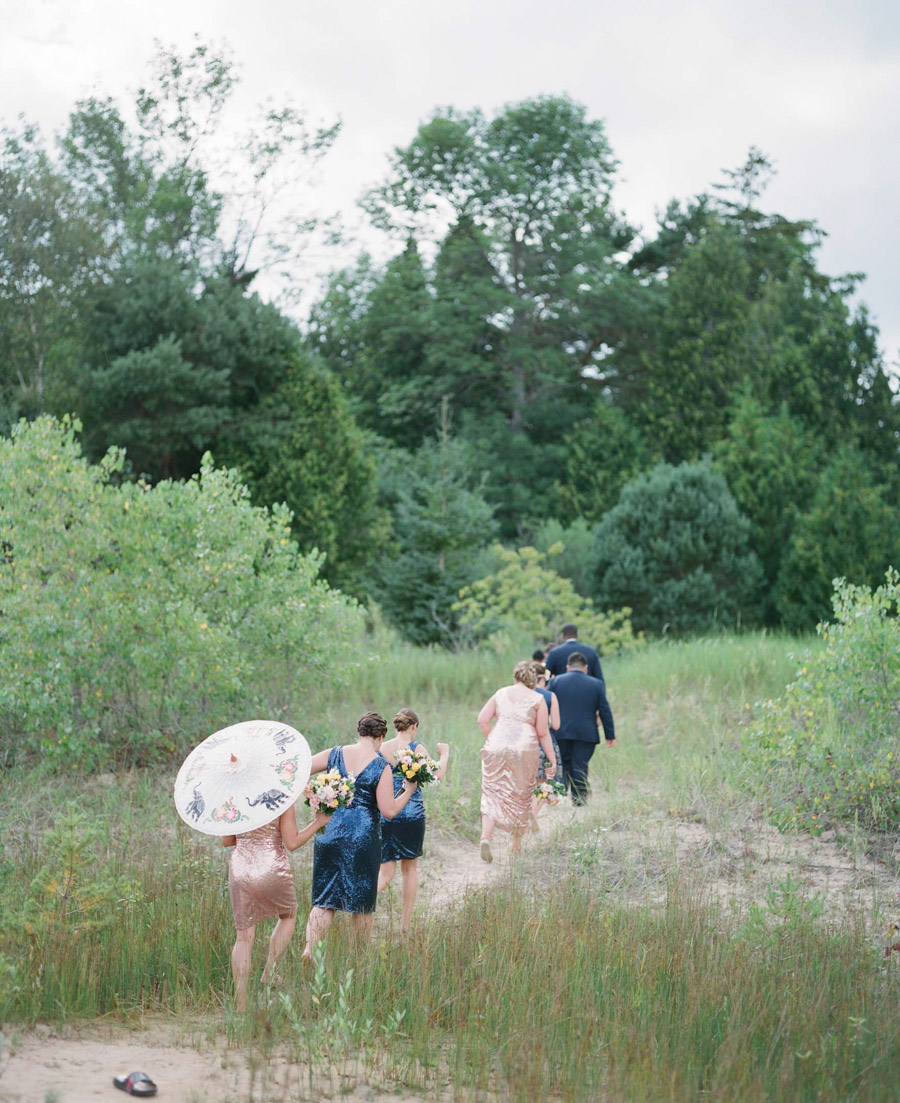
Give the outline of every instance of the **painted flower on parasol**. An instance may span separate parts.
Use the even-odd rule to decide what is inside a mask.
[[[299,731],[278,721],[254,720],[239,723],[218,731],[199,744],[187,757],[179,770],[174,789],[175,806],[180,816],[188,825],[206,834],[220,836],[248,832],[269,823],[294,804],[302,793],[310,772],[311,752],[305,739]]]

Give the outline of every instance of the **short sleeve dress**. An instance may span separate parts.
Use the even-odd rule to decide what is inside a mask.
[[[405,807],[391,820],[381,818],[382,845],[381,862],[416,859],[423,854],[426,822],[424,801],[421,787],[417,786]],[[399,766],[393,766],[393,786],[395,799],[402,793],[404,778]],[[419,745],[418,741],[412,741],[409,745],[414,751]]]
[[[313,867],[312,906],[354,913],[374,912],[376,906],[378,877],[381,861],[381,819],[376,800],[376,788],[384,770],[390,770],[389,762],[378,754],[356,776],[353,800],[347,808],[338,808],[332,815],[324,831],[315,837]],[[342,776],[348,776],[341,747],[334,747],[330,753],[327,766],[329,770],[338,770]]]

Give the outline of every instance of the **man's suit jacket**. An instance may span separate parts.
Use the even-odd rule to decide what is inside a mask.
[[[552,648],[545,658],[545,666],[551,675],[564,675],[568,658],[573,652],[579,652],[584,655],[588,663],[588,673],[591,677],[603,680],[602,671],[598,654],[595,649],[577,640],[567,640]]]
[[[558,739],[599,743],[597,720],[598,712],[603,727],[605,738],[609,741],[615,739],[613,716],[607,700],[603,681],[577,669],[550,679],[547,688],[557,695],[560,713],[560,727],[556,733]]]

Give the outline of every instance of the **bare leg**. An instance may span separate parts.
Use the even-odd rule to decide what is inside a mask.
[[[417,859],[407,860],[402,858],[401,862],[402,880],[402,907],[401,930],[404,934],[409,932],[418,885],[418,874]]]
[[[262,976],[263,983],[272,983],[275,975],[275,969],[277,962],[294,932],[296,924],[296,912],[285,915],[280,915],[277,923],[270,937],[267,961]]]
[[[319,941],[324,938],[333,920],[335,913],[333,909],[314,907],[310,911],[306,927],[306,944],[302,956],[306,961],[311,958],[312,947]]]
[[[392,861],[382,863],[380,869],[377,888],[379,894],[392,880],[396,871],[396,862]]]
[[[370,912],[366,913],[353,913],[353,924],[358,942],[365,943],[369,941],[374,917],[374,913]]]
[[[482,815],[482,835],[480,845],[480,853],[482,860],[490,863],[493,859],[490,842],[495,826],[495,821],[493,817],[486,815]]]
[[[513,854],[517,855],[521,853],[522,845],[522,830],[517,828],[511,832],[511,849]]]
[[[247,991],[255,931],[255,925],[246,929],[237,931],[236,938],[231,957],[233,975],[235,987],[235,1002],[236,1010],[240,1012],[247,1011]]]

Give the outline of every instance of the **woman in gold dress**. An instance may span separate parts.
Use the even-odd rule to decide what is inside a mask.
[[[236,930],[236,939],[232,952],[232,965],[236,994],[236,1010],[246,1011],[249,974],[256,924],[264,919],[277,916],[278,920],[270,938],[268,954],[262,979],[265,984],[273,981],[276,964],[292,935],[296,925],[297,903],[293,877],[286,850],[292,851],[305,844],[317,831],[328,823],[328,815],[320,813],[302,829],[298,828],[293,804],[269,823],[250,832],[222,837],[222,846],[234,848],[229,868],[229,891]]]
[[[491,841],[494,829],[498,827],[511,833],[513,854],[520,853],[522,835],[529,825],[532,799],[539,762],[539,748],[543,748],[548,760],[545,773],[548,778],[555,778],[557,766],[555,753],[549,730],[547,704],[535,690],[537,678],[535,667],[531,662],[522,661],[514,668],[514,683],[498,690],[480,710],[477,721],[485,737],[485,745],[482,750],[482,831],[480,851],[483,861],[492,862]]]

